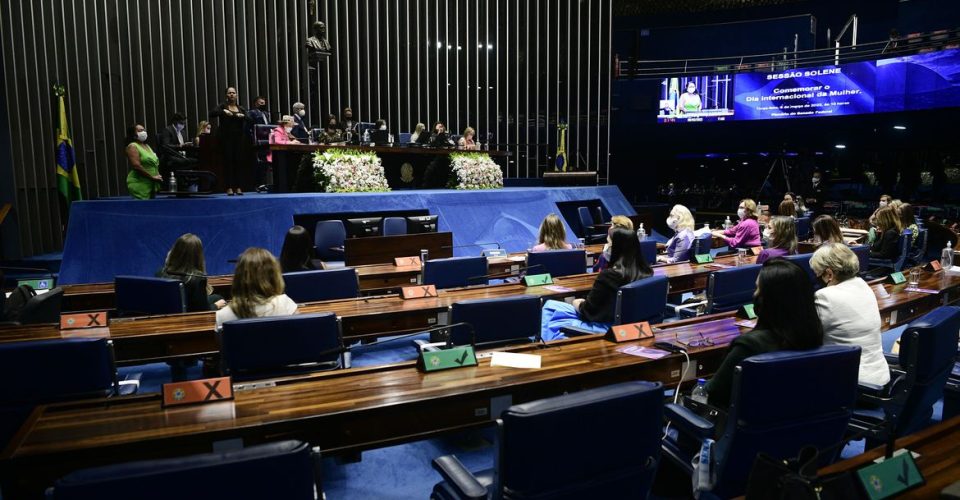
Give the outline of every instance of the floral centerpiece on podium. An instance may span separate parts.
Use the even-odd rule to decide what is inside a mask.
[[[381,192],[390,190],[382,167],[380,158],[373,153],[347,149],[328,149],[324,151],[317,151],[313,156],[313,171],[318,190],[328,192]]]
[[[458,152],[450,154],[451,166],[451,176],[448,187],[465,190],[489,189],[503,188],[503,174],[501,168],[486,153],[464,152]]]

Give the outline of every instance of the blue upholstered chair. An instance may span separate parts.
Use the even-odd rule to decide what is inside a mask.
[[[813,254],[798,254],[794,255],[788,255],[783,258],[796,264],[808,274],[815,289],[819,288],[823,285],[817,278],[810,264],[810,260]]]
[[[95,498],[101,500],[191,498],[279,498],[295,500],[313,500],[316,492],[321,493],[319,452],[313,451],[307,443],[290,440],[252,446],[235,450],[180,457],[131,462],[80,470],[58,479],[46,494],[49,500],[74,500]]]
[[[746,359],[735,369],[730,403],[724,428],[717,431],[714,423],[679,405],[667,404],[665,411],[666,417],[679,434],[663,440],[664,457],[688,473],[692,473],[691,460],[705,438],[716,439],[712,464],[717,479],[711,493],[720,498],[731,498],[744,494],[747,479],[757,453],[763,452],[779,459],[793,458],[804,446],[814,446],[822,450],[842,440],[856,400],[860,346],[826,346],[808,351],[783,351],[758,355]],[[839,448],[820,456],[822,467],[836,458]]]
[[[381,232],[382,236],[388,236],[403,235],[407,234],[407,223],[405,218],[399,217],[387,217],[383,219],[383,227]]]
[[[860,265],[860,274],[865,274],[869,270],[870,266],[870,245],[854,245],[849,247],[858,258]]]
[[[797,239],[800,241],[804,241],[810,239],[812,236],[812,227],[810,217],[805,216],[796,218],[796,229]]]
[[[683,318],[697,316],[701,309],[704,314],[711,314],[734,311],[745,305],[753,302],[753,293],[756,287],[756,281],[763,265],[750,264],[715,271],[709,275],[705,301],[693,304],[675,305],[668,305],[666,310],[667,314],[674,314]]]
[[[285,285],[285,293],[295,302],[300,303],[347,298],[353,298],[359,296],[359,286],[356,270],[352,268],[341,268],[343,269],[303,271],[283,274]]]
[[[453,258],[435,259],[429,260],[425,263],[423,271],[423,284],[427,285],[434,284],[438,289],[458,287],[487,283],[485,276],[488,270],[487,258],[483,257],[451,257]]]
[[[915,242],[908,253],[907,266],[913,266],[926,264],[927,259],[926,259],[928,235],[928,230],[920,228],[915,238]]]
[[[342,342],[339,319],[332,313],[319,313],[277,317],[267,317],[236,320],[224,323],[221,338],[222,372],[236,380],[261,379],[338,368]]]
[[[328,220],[324,221],[319,221],[316,226],[314,235],[315,253],[320,260],[341,261],[344,259],[343,245],[346,238],[346,231],[342,221],[338,220]]]
[[[908,259],[912,242],[912,231],[905,229],[899,238],[898,245],[899,252],[897,258],[893,260],[870,258],[870,268],[889,268],[896,272],[902,271]]]
[[[691,247],[690,257],[691,261],[695,255],[707,255],[711,253],[712,245],[712,234],[708,232],[700,235],[695,238]]]
[[[17,321],[20,325],[32,324],[55,323],[59,322],[61,310],[62,297],[64,292],[62,288],[58,287],[50,290],[45,293],[39,294],[29,299],[24,306]]]
[[[586,260],[585,251],[581,249],[573,249],[569,250],[551,250],[540,252],[529,252],[527,256],[527,274],[537,274],[550,273],[552,277],[558,277],[579,274],[584,274],[586,271]]]
[[[613,325],[627,324],[646,321],[651,324],[656,324],[662,321],[666,305],[669,284],[667,276],[652,276],[621,286],[618,290],[616,299],[614,303]],[[597,333],[592,330],[586,330],[574,327],[562,327],[561,331],[568,336],[587,335]]]
[[[909,324],[901,337],[898,358],[887,358],[891,365],[891,383],[884,387],[861,384],[861,400],[870,405],[870,409],[857,409],[850,427],[852,431],[868,430],[868,447],[883,443],[891,431],[898,438],[918,431],[929,425],[934,403],[944,397],[944,388],[953,369],[957,354],[958,331],[960,331],[960,308],[953,306],[944,306],[936,309]],[[877,424],[885,421],[889,425],[876,429]]]
[[[657,248],[657,241],[652,239],[648,238],[644,240],[639,242],[641,254],[648,263],[652,265],[656,264]]]
[[[73,338],[6,343],[0,345],[0,376],[8,382],[0,393],[0,447],[4,447],[36,405],[65,400],[108,396],[118,392],[118,386],[111,341],[103,338]]]
[[[116,309],[119,315],[128,316],[143,314],[151,315],[156,314],[174,314],[186,312],[185,298],[183,285],[179,280],[163,278],[132,276],[116,276],[114,285],[116,305]]]
[[[516,296],[503,298],[466,300],[454,303],[451,307],[450,324],[465,322],[472,325],[476,344],[500,344],[514,342],[527,342],[540,334],[541,305],[540,298],[533,296]],[[471,340],[470,328],[456,327],[451,330],[451,339],[454,345],[468,345]]]
[[[437,500],[507,498],[647,498],[662,453],[658,450],[662,431],[663,388],[660,383],[634,381],[596,388],[512,406],[503,412],[499,420],[495,469],[473,474],[453,455],[436,458],[432,464],[445,481],[434,486],[431,498]]]
[[[590,227],[596,223],[588,207],[578,207],[578,217],[580,224],[582,237],[589,243],[594,242],[605,241],[606,237],[606,231],[598,232]]]
[[[399,136],[399,144],[402,145],[406,145],[410,143],[411,141],[412,133],[406,132],[400,132],[398,138]]]

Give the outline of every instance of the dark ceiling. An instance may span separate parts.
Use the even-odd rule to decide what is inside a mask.
[[[801,3],[806,0],[674,0],[670,1],[662,0],[615,0],[613,7],[614,16],[630,16],[694,12],[703,12],[754,7],[770,6],[779,5]]]

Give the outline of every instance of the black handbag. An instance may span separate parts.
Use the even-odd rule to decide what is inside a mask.
[[[803,447],[796,458],[786,460],[779,460],[765,453],[759,453],[755,459],[747,482],[746,499],[751,500],[755,499],[810,500],[822,499],[827,500],[860,498],[861,494],[850,471],[822,478],[817,475],[820,453],[814,446]]]

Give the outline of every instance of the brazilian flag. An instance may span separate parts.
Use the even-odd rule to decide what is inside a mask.
[[[61,209],[65,220],[69,212],[70,202],[82,199],[75,152],[70,138],[64,96],[66,91],[62,85],[56,84],[53,88],[54,96],[57,101],[57,112],[56,123],[57,131],[56,136],[55,157],[57,176],[57,185],[61,200]]]

